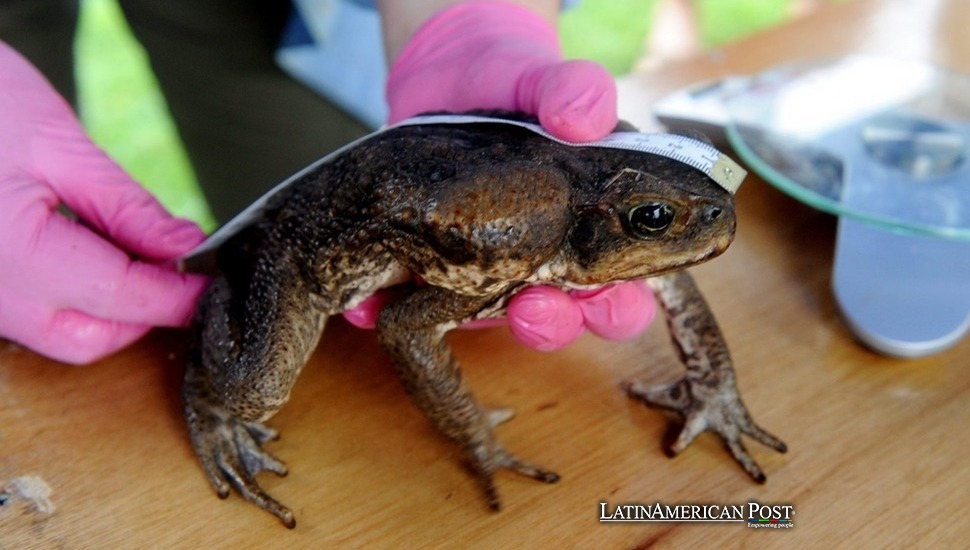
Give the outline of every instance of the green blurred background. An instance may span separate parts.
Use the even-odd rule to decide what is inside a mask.
[[[210,232],[216,226],[197,185],[190,165],[142,51],[129,32],[115,0],[83,0],[81,22],[77,45],[81,117],[94,139],[177,215],[193,219]],[[560,28],[564,48],[568,56],[597,60],[618,76],[627,73],[641,55],[653,18],[655,0],[584,0],[579,6],[563,15]],[[794,0],[692,0],[704,46],[714,47],[779,22],[786,17]]]

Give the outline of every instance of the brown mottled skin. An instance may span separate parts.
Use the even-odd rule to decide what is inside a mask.
[[[740,443],[742,432],[782,452],[785,445],[753,423],[737,392],[731,359],[712,315],[685,268],[721,253],[734,237],[735,217],[732,196],[699,171],[664,157],[619,150],[568,147],[507,124],[405,126],[377,135],[311,171],[271,199],[263,213],[218,248],[219,273],[199,305],[196,344],[186,374],[184,397],[190,435],[206,474],[220,496],[228,496],[230,486],[292,528],[296,524],[292,512],[262,490],[254,478],[263,469],[285,475],[285,465],[261,449],[277,433],[262,424],[283,406],[301,369],[315,347],[327,317],[349,309],[377,289],[405,280],[413,272],[429,284],[388,305],[378,318],[379,341],[392,357],[410,397],[439,431],[461,447],[482,484],[491,509],[501,508],[492,475],[503,467],[549,483],[559,476],[514,457],[495,438],[492,427],[505,418],[485,410],[470,391],[443,335],[464,321],[502,315],[510,296],[527,285],[541,283],[577,288],[625,280],[648,279],[668,320],[673,340],[688,371],[683,379],[670,387],[651,388],[629,383],[629,395],[682,414],[686,423],[671,452],[680,452],[704,429],[717,432],[746,471],[759,482],[765,476]],[[651,228],[629,221],[642,205],[664,206],[669,217]]]

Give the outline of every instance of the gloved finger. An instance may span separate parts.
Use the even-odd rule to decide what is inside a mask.
[[[460,328],[472,329],[493,327],[502,324],[508,324],[511,332],[524,345],[540,351],[552,351],[562,348],[576,340],[584,332],[583,315],[576,301],[566,293],[553,287],[538,286],[525,289],[511,298],[505,319],[485,319],[464,324]],[[346,320],[358,328],[370,329],[375,328],[378,315],[383,307],[396,297],[393,288],[379,291],[343,314]]]
[[[584,332],[583,316],[579,307],[568,294],[556,288],[547,286],[534,286],[517,293],[510,301],[507,312],[508,324],[512,333],[521,343],[540,351],[551,351],[562,348],[576,340]]]
[[[552,64],[562,58],[555,26],[531,9],[508,2],[467,2],[457,4],[441,11],[422,25],[413,35],[389,69],[386,87],[390,123],[424,112],[446,110],[458,112],[473,109],[531,110],[525,105],[517,105],[517,89],[525,84],[519,81],[529,68]]]
[[[30,262],[15,268],[31,270],[30,277],[3,276],[16,290],[35,303],[49,304],[54,309],[74,309],[98,318],[136,325],[185,326],[192,317],[197,299],[208,283],[205,277],[177,273],[174,266],[163,266],[132,260],[129,256],[82,225],[52,212],[44,224],[34,229],[32,236],[20,239],[28,249],[19,254]]]
[[[364,329],[375,329],[378,316],[381,310],[392,298],[391,293],[385,290],[380,290],[364,300],[355,307],[343,312],[344,317],[351,325]]]
[[[397,287],[382,289],[365,299],[355,307],[343,312],[343,316],[351,325],[364,329],[376,329],[377,319],[384,306],[401,295],[404,292],[399,292]],[[505,318],[499,319],[484,319],[472,321],[461,325],[460,329],[470,329],[487,328],[506,324]]]
[[[594,62],[583,60],[572,60],[534,69],[520,80],[527,85],[520,86],[518,102],[521,107],[537,115],[542,126],[555,136],[573,142],[581,142],[599,139],[610,133],[618,124],[617,105],[617,91],[614,78],[605,68]]]
[[[650,325],[656,315],[656,303],[652,293],[644,281],[636,281],[606,286],[599,289],[587,291],[575,291],[571,293],[581,309],[586,327],[597,336],[609,340],[625,340],[638,335]]]
[[[424,284],[417,280],[408,283],[400,284],[378,290],[355,307],[343,312],[344,318],[353,325],[359,328],[368,329],[376,328],[378,317],[381,311],[387,304],[412,292],[415,287]]]
[[[139,339],[150,330],[149,326],[128,324],[96,318],[74,310],[53,311],[14,295],[0,296],[0,308],[6,313],[0,320],[0,333],[21,345],[52,359],[75,365],[88,364],[109,355]]]
[[[63,117],[45,120],[34,129],[38,136],[31,148],[32,163],[60,199],[76,214],[94,229],[107,235],[125,249],[139,256],[151,259],[166,260],[180,256],[202,241],[205,236],[201,229],[192,222],[172,217],[152,195],[133,180],[105,153],[89,140],[73,115],[68,111]]]

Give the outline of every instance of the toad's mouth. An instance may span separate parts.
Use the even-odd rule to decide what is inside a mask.
[[[678,265],[674,270],[685,268],[705,262],[718,256],[725,252],[729,246],[733,241],[733,235],[719,237],[712,246],[702,251],[694,257],[688,258]]]
[[[705,262],[714,258],[726,251],[729,246],[733,241],[733,235],[727,235],[719,238],[709,247],[704,249],[692,256],[685,256],[678,261],[674,261],[662,268],[656,270],[645,277],[634,276],[620,280],[631,280],[642,279],[665,275],[686,269]]]

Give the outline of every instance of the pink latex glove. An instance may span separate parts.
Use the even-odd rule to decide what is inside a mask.
[[[503,2],[478,1],[463,3],[440,12],[425,23],[408,42],[390,69],[387,88],[391,123],[427,111],[464,111],[476,108],[515,110],[535,114],[544,128],[557,137],[572,141],[590,141],[606,136],[617,125],[616,90],[614,79],[603,67],[590,61],[564,61],[555,28],[539,15],[523,7]],[[605,339],[624,339],[640,334],[655,316],[655,300],[646,285],[638,282],[606,286],[595,291],[568,293],[553,287],[537,286],[522,291],[512,298],[507,312],[509,327],[518,340],[535,349],[550,351],[566,346],[580,336],[586,328]],[[381,306],[389,299],[379,293],[345,316],[357,326],[373,326]]]
[[[56,360],[78,364],[94,361],[138,339],[153,326],[182,326],[189,320],[206,280],[200,277],[180,275],[168,261],[191,249],[205,237],[201,230],[191,222],[172,218],[163,207],[88,139],[67,103],[55,92],[41,74],[6,44],[0,42],[0,335]],[[57,211],[62,204],[76,214],[76,221]]]

